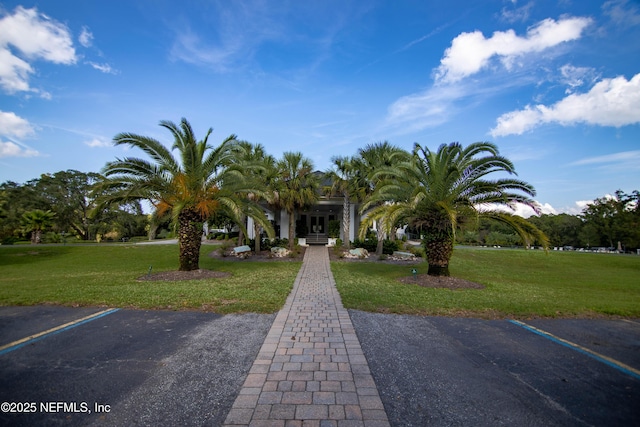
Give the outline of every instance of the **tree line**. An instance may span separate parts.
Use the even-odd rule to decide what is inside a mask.
[[[28,236],[34,244],[45,240],[52,243],[61,242],[65,239],[76,239],[84,241],[106,239],[127,238],[146,234],[148,230],[148,218],[144,214],[140,203],[136,202],[110,205],[97,210],[97,200],[101,196],[96,184],[104,180],[104,176],[97,173],[86,173],[75,170],[69,170],[48,174],[44,174],[23,184],[10,181],[0,184],[0,239],[4,245]]]
[[[358,235],[363,240],[375,221],[380,254],[384,239],[394,235],[398,228],[408,226],[421,236],[431,274],[447,274],[454,243],[476,239],[476,243],[508,235],[524,246],[573,245],[586,239],[589,246],[623,244],[628,249],[638,247],[638,191],[629,195],[618,191],[614,199],[598,199],[580,215],[542,215],[528,220],[493,207],[523,203],[537,210],[534,187],[516,178],[514,165],[500,154],[496,145],[484,142],[463,147],[460,143],[443,144],[434,151],[416,144],[412,153],[385,142],[367,145],[352,156],[332,157],[332,167],[322,177],[314,173],[314,163],[299,152],[285,152],[280,160],[268,154],[261,145],[239,140],[234,134],[215,146],[209,143],[210,129],[202,140],[197,139],[188,121],[184,118],[179,124],[163,120],[160,125],[171,133],[174,142],[170,149],[156,139],[129,133],[116,134],[114,144],[129,146],[144,153],[146,157],[127,157],[108,162],[100,173],[84,173],[72,170],[43,175],[22,185],[9,181],[0,185],[0,237],[5,242],[20,235],[38,239],[37,235],[47,230],[53,240],[71,236],[84,240],[154,235],[163,227],[174,229],[180,244],[180,270],[197,269],[203,222],[236,224],[240,229],[239,243],[246,241],[247,218],[252,217],[256,235],[274,236],[273,223],[267,219],[263,207],[268,206],[273,211],[284,210],[292,218],[315,203],[322,193],[343,198],[343,236],[349,236],[350,203],[358,202],[365,215]],[[296,223],[289,220],[289,246],[294,244]],[[151,215],[144,215],[141,205],[146,200],[155,208]],[[511,177],[499,179],[490,178],[497,172],[505,172]],[[260,238],[255,243],[259,251]]]

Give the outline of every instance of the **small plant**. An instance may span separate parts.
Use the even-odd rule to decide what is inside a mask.
[[[388,259],[388,255],[383,253],[383,254],[380,255],[378,259],[381,261],[387,260]]]
[[[425,258],[425,252],[423,248],[418,246],[409,246],[408,248],[409,252],[416,256],[416,257]]]
[[[229,251],[234,245],[233,241],[229,240],[225,240],[222,244],[218,250],[221,256],[224,257],[228,256]]]
[[[328,226],[327,228],[328,232],[328,236],[331,238],[338,238],[340,234],[340,221],[338,220],[332,220],[328,222]]]
[[[288,239],[286,238],[274,238],[271,242],[271,246],[269,247],[288,247]]]
[[[342,258],[344,257],[343,250],[343,243],[342,239],[338,238],[333,248],[334,254],[339,257]]]

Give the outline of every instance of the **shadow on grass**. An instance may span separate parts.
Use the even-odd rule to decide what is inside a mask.
[[[27,246],[0,246],[0,266],[36,264],[40,261],[45,260],[49,260],[66,255],[71,251],[70,247],[62,246],[52,246],[31,245]]]

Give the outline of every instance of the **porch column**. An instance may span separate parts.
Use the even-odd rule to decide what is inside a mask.
[[[280,211],[280,238],[288,238],[289,226],[289,215],[284,209]]]
[[[354,241],[357,231],[356,211],[356,207],[355,204],[350,204],[350,218],[349,237],[349,241]]]
[[[254,222],[253,218],[249,217],[247,219],[247,235],[249,239],[254,239],[255,237],[255,231]]]

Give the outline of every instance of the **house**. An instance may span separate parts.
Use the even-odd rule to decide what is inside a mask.
[[[337,196],[329,197],[321,190],[319,194],[320,198],[318,202],[307,210],[297,213],[293,220],[297,222],[296,237],[305,239],[307,244],[328,244],[328,225],[330,221],[336,220],[340,221],[340,239],[346,240],[342,230],[343,210],[343,196]],[[267,206],[263,206],[265,213],[274,226],[277,238],[288,238],[289,223],[290,219],[288,214],[285,210],[273,211]],[[353,202],[350,205],[350,227],[348,239],[352,242],[356,238],[362,219],[359,213],[360,204]],[[332,184],[325,176],[323,172],[317,171],[313,173],[320,176],[321,189],[328,187]],[[253,221],[249,217],[247,226],[248,238],[255,238],[254,226]]]

